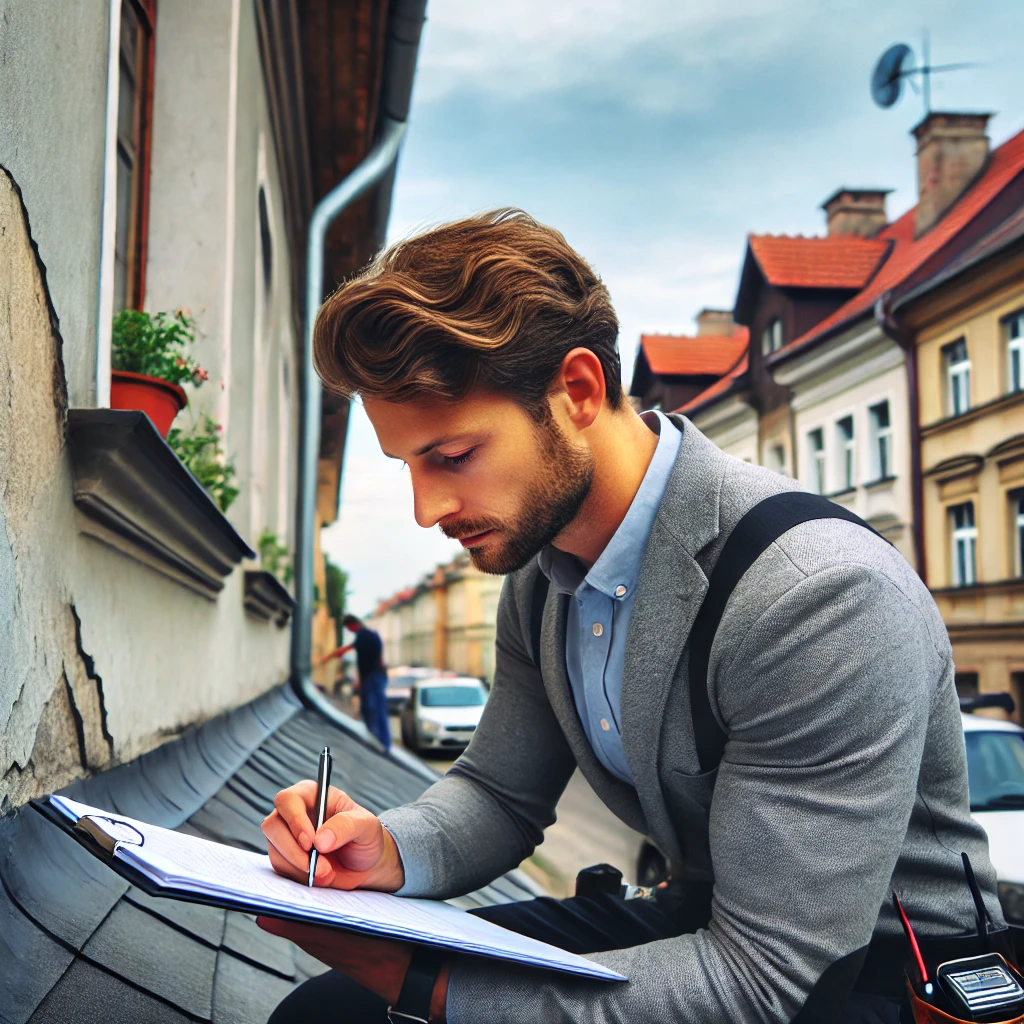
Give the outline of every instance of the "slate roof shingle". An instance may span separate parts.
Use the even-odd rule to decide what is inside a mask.
[[[260,1024],[295,985],[327,969],[290,943],[261,931],[249,916],[217,908],[151,897],[137,890],[29,806],[0,817],[0,1019],[1,1024],[134,1024],[138,1022],[212,1021],[218,1024]],[[399,756],[386,756],[360,726],[339,713],[302,705],[286,685],[246,705],[194,729],[131,763],[74,783],[64,791],[76,799],[148,821],[247,849],[266,852],[259,824],[272,808],[277,790],[313,773],[316,751],[330,744],[334,758],[334,782],[375,812],[417,798],[435,774]],[[536,890],[515,871],[479,891],[450,902],[465,908],[534,897]]]

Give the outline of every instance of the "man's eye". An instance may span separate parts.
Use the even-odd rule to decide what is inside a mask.
[[[468,462],[475,454],[476,448],[472,447],[463,452],[449,456],[442,456],[446,465],[460,465]]]

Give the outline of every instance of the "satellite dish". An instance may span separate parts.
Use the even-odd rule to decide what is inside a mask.
[[[896,44],[889,48],[878,61],[871,78],[871,92],[873,100],[882,108],[889,108],[899,100],[902,90],[904,77],[915,69],[907,66],[913,57],[910,47],[905,44]]]

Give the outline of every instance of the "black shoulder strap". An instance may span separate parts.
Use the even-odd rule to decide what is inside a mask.
[[[534,583],[531,600],[530,619],[530,635],[533,661],[539,671],[541,666],[540,647],[544,609],[549,587],[549,580],[543,571],[538,570]]]
[[[790,491],[773,495],[756,504],[744,515],[726,540],[712,573],[704,600],[691,629],[688,673],[694,735],[701,771],[706,773],[717,767],[723,755],[726,737],[711,709],[707,681],[708,666],[713,642],[728,600],[741,578],[763,552],[778,538],[800,523],[829,518],[846,520],[877,533],[874,529],[849,510],[818,495],[797,491]]]

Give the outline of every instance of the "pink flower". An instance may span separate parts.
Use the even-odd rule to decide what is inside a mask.
[[[207,371],[199,365],[193,370],[193,379],[197,385],[207,380],[209,376]]]

